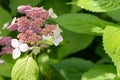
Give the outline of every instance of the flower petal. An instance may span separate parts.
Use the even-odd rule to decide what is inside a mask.
[[[63,37],[61,35],[56,37],[55,37],[53,41],[54,45],[56,46],[60,45],[58,44],[63,41]]]
[[[0,64],[3,64],[5,61],[1,59],[0,60]]]
[[[13,25],[16,21],[16,17],[14,17],[11,23]]]
[[[8,22],[4,24],[2,28],[3,29],[7,29],[9,25],[9,22]]]
[[[16,39],[12,39],[11,42],[12,47],[14,48],[18,48],[19,46],[19,41]]]
[[[57,15],[54,13],[50,15],[52,18],[57,18]]]
[[[20,57],[21,53],[19,49],[20,48],[17,48],[13,50],[12,55],[13,59],[15,59],[19,57]]]
[[[25,52],[29,49],[28,45],[24,43],[19,46],[20,50],[20,51]]]
[[[52,38],[53,37],[49,35],[45,36],[47,35],[42,35],[42,40],[51,40]]]
[[[54,12],[52,8],[51,7],[48,11],[49,15],[53,18],[57,18],[57,16]]]
[[[62,31],[58,26],[57,24],[57,27],[54,32],[54,36],[59,36]]]

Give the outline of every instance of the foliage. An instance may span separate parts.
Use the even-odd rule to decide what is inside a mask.
[[[24,14],[20,14],[17,10],[18,6],[25,5],[29,5],[35,7],[42,7],[48,11],[51,7],[53,10],[55,15],[59,16],[56,18],[51,18],[44,22],[42,29],[46,26],[44,25],[49,23],[53,24],[58,24],[61,30],[59,31],[62,32],[63,42],[61,39],[60,43],[61,42],[59,46],[55,46],[53,45],[51,36],[46,36],[51,38],[45,41],[39,41],[38,44],[32,45],[34,44],[30,44],[30,51],[27,52],[21,51],[21,56],[17,59],[13,59],[12,57],[13,53],[5,54],[3,55],[1,52],[3,47],[7,45],[1,45],[1,42],[0,45],[0,80],[120,80],[120,25],[120,18],[119,14],[120,10],[120,1],[118,0],[10,0],[4,1],[6,0],[0,0],[0,34],[1,38],[0,39],[5,36],[10,36],[15,39],[18,33],[17,31],[11,32],[8,29],[12,21],[12,18],[17,17],[25,16]],[[39,44],[44,44],[46,45],[35,46]],[[20,44],[17,48],[20,50]],[[28,19],[30,18],[29,16]],[[35,20],[30,20],[33,21]]]

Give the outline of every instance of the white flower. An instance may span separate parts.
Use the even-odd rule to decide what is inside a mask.
[[[57,27],[55,31],[54,30],[53,42],[55,46],[58,46],[60,42],[64,41],[63,40],[63,37],[59,34],[63,31],[58,27],[58,24]]]
[[[21,42],[16,39],[12,39],[11,42],[12,47],[15,48],[12,52],[13,59],[17,59],[16,58],[20,57],[21,53],[22,52],[26,52],[29,48],[27,44]]]
[[[58,46],[60,42],[64,41],[63,40],[63,37],[60,35],[55,37],[54,38],[53,42],[55,46]]]
[[[42,35],[42,40],[48,41],[50,43],[55,44],[53,45],[58,46],[61,41],[62,43],[63,39],[63,37],[59,34],[63,31],[58,27],[58,24],[56,28],[54,31],[52,36],[51,37],[48,33],[47,37],[46,35]]]
[[[54,12],[52,8],[51,7],[48,11],[48,12],[50,16],[50,17],[55,18],[57,18],[57,16]]]
[[[1,59],[0,60],[0,64],[3,64],[5,61]]]

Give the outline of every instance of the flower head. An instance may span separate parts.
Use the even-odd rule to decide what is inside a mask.
[[[1,37],[0,40],[0,54],[4,55],[2,54],[8,54],[12,52],[13,48],[11,46],[11,37]]]
[[[63,40],[62,36],[61,35],[62,30],[60,29],[58,25],[54,24],[48,24],[48,21],[47,20],[51,18],[57,18],[57,16],[52,9],[51,7],[48,11],[46,10],[42,7],[32,7],[28,5],[24,6],[24,5],[18,7],[18,12],[23,13],[21,14],[25,14],[25,15],[18,18],[14,18],[11,23],[11,25],[7,28],[11,31],[17,31],[18,33],[17,37],[18,39],[19,40],[15,39],[14,39],[6,40],[8,39],[2,40],[0,38],[0,46],[2,45],[2,49],[1,49],[2,51],[0,52],[6,53],[11,52],[14,59],[18,58],[21,54],[21,52],[25,52],[29,50],[34,50],[31,48],[29,48],[29,46],[31,47],[35,46],[33,47],[48,48],[49,45],[53,45],[58,46]],[[6,46],[3,47],[3,45],[4,45]],[[10,45],[7,45],[8,44]]]
[[[15,59],[19,57],[20,57],[21,53],[21,52],[25,52],[28,51],[29,48],[27,44],[21,42],[16,39],[12,39],[11,42],[11,44],[14,49],[12,52],[13,59]]]

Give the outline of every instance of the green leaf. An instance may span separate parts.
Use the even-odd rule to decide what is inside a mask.
[[[71,6],[70,5],[66,5],[66,3],[70,0],[43,0],[43,4],[45,9],[47,9],[52,8],[54,12],[58,15],[59,15],[70,12]]]
[[[71,4],[71,13],[75,13],[83,9],[81,8],[80,7],[76,5],[77,1],[78,0],[73,0],[70,2],[67,3],[70,4]]]
[[[41,74],[46,75],[47,75],[51,72],[50,67],[51,64],[58,62],[57,60],[51,58],[46,54],[48,53],[44,53],[42,54],[37,57],[37,61],[40,69]]]
[[[103,44],[101,43],[99,44],[98,45],[95,50],[95,53],[101,57],[106,57],[107,55],[107,53],[106,55],[103,47]]]
[[[83,59],[75,58],[71,58],[69,59],[63,60],[62,62],[55,64],[52,65],[55,70],[59,72],[59,73],[63,78],[65,80],[80,80],[81,76],[83,73],[84,72],[89,69],[89,68],[94,66],[94,63],[91,62]]]
[[[120,27],[118,26],[107,26],[105,29],[105,31],[103,35],[103,42],[104,48],[106,52],[111,58],[115,65],[117,69],[117,73],[119,78],[120,76]]]
[[[10,14],[5,10],[1,7],[0,8],[0,35],[4,36],[9,34],[9,31],[7,29],[3,29],[3,27],[5,23],[9,23],[10,22],[12,18]]]
[[[114,80],[114,79],[116,76],[116,71],[114,66],[112,65],[96,65],[98,66],[91,67],[88,71],[84,73],[81,79],[82,80]]]
[[[0,79],[0,80],[4,80],[1,76]]]
[[[106,12],[118,9],[120,8],[120,4],[119,6],[120,2],[119,0],[78,0],[77,4],[75,5],[79,5],[78,6],[83,8],[87,10],[89,10],[95,12]]]
[[[11,72],[13,65],[13,64],[6,62],[4,64],[0,64],[0,76],[9,77],[10,77]]]
[[[11,76],[12,78],[12,80],[37,80],[38,78],[39,72],[39,68],[37,64],[32,57],[28,56],[25,57],[17,60],[12,70]]]
[[[81,13],[79,14],[66,14],[61,16],[56,19],[56,22],[60,25],[69,30],[74,32],[87,34],[98,35],[102,35],[103,31],[103,29],[106,25],[107,24],[102,21],[102,20],[95,16],[89,14]]]
[[[120,14],[120,9],[118,9],[113,11],[107,12],[107,15],[111,17],[113,19],[120,22],[120,17],[119,12]]]
[[[61,59],[67,56],[76,52],[84,49],[89,46],[92,41],[93,41],[94,37],[95,36],[90,35],[82,34],[69,31],[65,29],[61,29],[63,30],[63,38],[66,43],[65,43],[59,47],[58,48],[57,50],[58,58]]]
[[[75,13],[81,10],[81,8],[75,5],[72,5],[71,12],[71,13]]]
[[[49,66],[49,60],[50,60],[48,55],[46,54],[41,54],[38,58],[38,62],[41,73],[45,75],[48,74]]]
[[[12,54],[7,54],[3,56],[1,56],[1,59],[6,60],[4,61],[12,64],[15,64],[16,60],[14,60],[12,56],[10,55]]]
[[[107,57],[104,57],[98,61],[97,60],[97,64],[113,64],[113,63],[110,57],[109,56],[105,56]]]
[[[41,2],[41,0],[10,0],[10,6],[12,15],[14,15],[14,17],[17,13],[17,7],[21,5],[28,5],[35,6]]]

